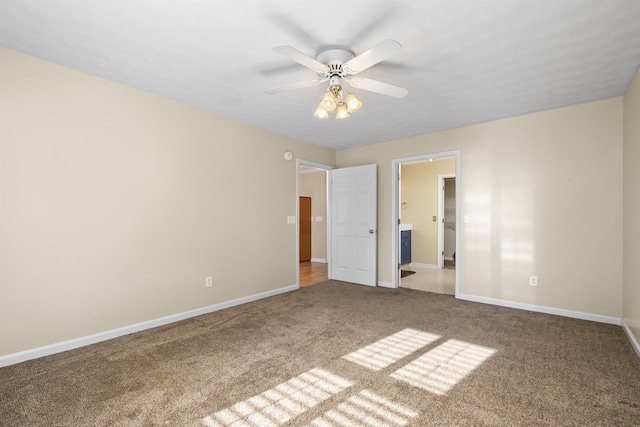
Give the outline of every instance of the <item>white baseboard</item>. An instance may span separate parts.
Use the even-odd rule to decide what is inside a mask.
[[[310,260],[311,262],[324,263],[325,263],[326,265],[327,261],[326,259],[315,258],[311,258]]]
[[[78,348],[115,338],[125,335],[157,327],[205,314],[236,306],[269,297],[299,289],[299,285],[291,285],[285,287],[216,304],[209,306],[135,324],[87,336],[11,354],[0,356],[0,367],[8,366],[29,360],[54,354]]]
[[[431,264],[414,263],[410,263],[409,266],[410,267],[424,268],[433,269],[437,269],[438,267],[437,265]]]
[[[387,288],[394,288],[391,282],[386,282],[378,281],[377,284],[377,286]]]
[[[601,315],[574,311],[543,306],[521,303],[510,301],[464,294],[460,294],[455,297],[464,300],[511,308],[526,310],[530,311],[556,315],[573,318],[592,321],[602,323],[618,325],[622,324],[622,318]]]
[[[444,260],[447,261],[453,261],[456,260],[452,257],[444,257]]]
[[[640,358],[640,344],[636,338],[633,333],[624,320],[622,320],[622,326],[631,344],[639,358]]]

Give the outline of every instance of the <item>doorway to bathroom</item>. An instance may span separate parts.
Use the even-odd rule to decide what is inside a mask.
[[[459,265],[459,208],[459,181],[456,177],[459,172],[459,151],[443,152],[393,160],[393,167],[397,173],[393,188],[394,212],[394,220],[393,241],[395,241],[393,282],[395,286],[455,295],[458,289]],[[408,248],[411,257],[405,256]]]

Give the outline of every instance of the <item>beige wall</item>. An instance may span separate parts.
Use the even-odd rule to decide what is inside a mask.
[[[624,270],[623,274],[624,280],[623,291],[624,311],[624,321],[634,335],[637,341],[640,342],[640,226],[639,220],[640,214],[640,70],[638,70],[624,97],[624,246]]]
[[[296,284],[295,226],[287,224],[286,217],[296,213],[296,163],[283,160],[283,152],[289,148],[300,158],[334,166],[335,152],[225,119],[215,115],[8,50],[0,48],[0,194],[0,355],[6,355],[288,286]],[[205,276],[213,276],[213,288],[205,288]]]
[[[378,281],[391,281],[392,159],[460,149],[460,165],[461,217],[470,216],[470,223],[461,225],[461,252],[455,258],[460,271],[460,291],[464,294],[615,317],[622,317],[622,113],[623,99],[620,97],[374,145],[339,151],[336,159],[338,167],[378,163]],[[539,287],[528,286],[530,275],[538,275]]]
[[[326,224],[326,200],[327,196],[326,189],[326,171],[317,171],[319,172],[301,173],[299,180],[299,188],[300,196],[306,196],[311,197],[312,203],[312,259],[316,261],[327,259],[326,250],[326,235],[327,231]],[[317,221],[320,217],[322,221]]]
[[[640,132],[636,118],[640,113],[639,76],[635,78],[626,96],[344,151],[338,153],[234,122],[224,118],[8,50],[0,50],[0,356],[51,344],[295,284],[295,226],[286,223],[286,216],[295,214],[296,162],[285,162],[281,154],[288,149],[306,160],[343,167],[374,163],[379,164],[378,281],[391,281],[391,159],[460,149],[461,216],[470,215],[470,224],[461,224],[460,285],[465,294],[623,318],[638,338],[640,334],[640,239],[636,219],[640,214],[638,163],[640,159]],[[624,286],[622,274],[623,102],[624,106],[624,203],[625,221]],[[531,274],[540,276],[537,289],[527,285]],[[204,276],[214,276],[214,288],[204,288]]]
[[[412,263],[437,265],[438,239],[438,222],[432,221],[433,216],[438,216],[438,175],[455,173],[455,157],[428,162],[403,164],[401,168],[401,202],[406,203],[400,212],[402,223],[412,223]]]

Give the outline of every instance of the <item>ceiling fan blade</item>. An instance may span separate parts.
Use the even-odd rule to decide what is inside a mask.
[[[375,46],[343,64],[342,67],[345,72],[350,75],[356,74],[382,61],[402,49],[402,46],[395,40],[388,39],[388,40],[383,41]]]
[[[273,50],[283,55],[304,66],[311,69],[320,75],[327,75],[329,70],[328,66],[306,55],[290,46],[286,45],[278,45],[273,47]]]
[[[328,80],[328,77],[323,79],[318,79],[306,80],[298,82],[276,87],[265,90],[265,93],[270,94],[278,93],[293,90],[299,89],[307,87],[315,86],[319,84]]]
[[[343,79],[348,82],[352,87],[377,93],[396,98],[403,98],[408,94],[408,90],[404,88],[362,77],[352,77]]]

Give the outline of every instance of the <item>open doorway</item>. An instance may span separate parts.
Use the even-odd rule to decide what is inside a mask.
[[[298,169],[298,253],[298,285],[302,287],[328,281],[328,230],[328,173],[329,167],[299,160]]]
[[[438,268],[455,269],[456,243],[456,231],[457,227],[456,212],[456,177],[455,173],[447,173],[438,175],[438,246],[437,248],[438,260],[437,264]]]
[[[458,288],[459,269],[449,267],[459,263],[458,249],[459,245],[459,208],[459,180],[455,179],[459,172],[459,151],[443,152],[393,160],[393,165],[397,178],[393,185],[394,215],[394,223],[393,238],[395,243],[393,281],[394,287],[403,287],[447,294],[457,294]]]
[[[443,185],[441,186],[442,192],[442,196],[441,194],[443,210],[441,214],[442,220],[440,221],[441,231],[438,232],[442,237],[442,247],[439,252],[442,262],[438,264],[443,268],[455,270],[456,244],[456,229],[458,225],[456,219],[455,189],[456,181],[456,176],[442,177]]]

